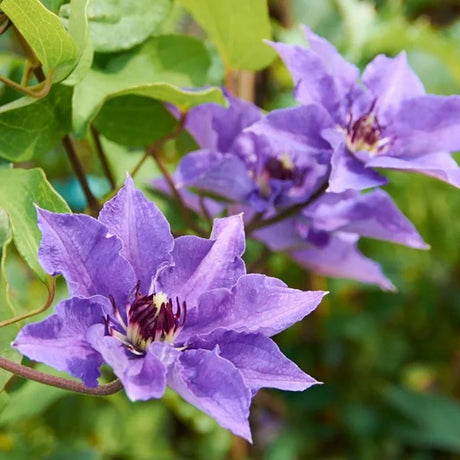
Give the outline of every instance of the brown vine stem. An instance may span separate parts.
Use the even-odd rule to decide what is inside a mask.
[[[199,236],[205,236],[205,232],[194,222],[187,207],[184,202],[175,184],[173,179],[162,160],[161,155],[161,149],[165,142],[178,136],[183,131],[186,121],[187,113],[182,113],[179,119],[176,127],[172,131],[156,141],[146,149],[146,155],[136,167],[134,172],[136,172],[142,164],[144,160],[147,156],[151,156],[160,170],[167,183],[178,206],[182,217],[184,221],[188,226],[191,229]]]
[[[100,136],[98,131],[93,124],[90,124],[90,129],[93,139],[96,150],[98,156],[105,174],[110,183],[112,190],[116,189],[116,183],[111,169],[106,155],[102,146]]]
[[[73,143],[69,135],[65,135],[62,140],[63,145],[73,169],[81,185],[89,207],[90,211],[93,216],[97,216],[101,208],[100,204],[96,198],[93,194],[90,188],[87,180],[86,175],[81,164],[79,160]]]
[[[0,81],[11,88],[30,96],[36,98],[42,98],[46,96],[49,92],[51,88],[52,84],[52,71],[45,77],[44,81],[35,86],[27,87],[15,82],[4,76],[0,75]]]
[[[117,379],[107,384],[103,384],[93,388],[70,379],[50,375],[23,365],[14,362],[0,356],[0,368],[4,369],[20,377],[38,382],[46,385],[64,389],[75,392],[95,396],[107,396],[118,392],[123,389],[123,386],[119,379]]]
[[[312,195],[304,202],[291,206],[287,208],[278,214],[270,218],[262,220],[258,214],[246,227],[246,234],[249,235],[254,231],[258,229],[272,225],[281,221],[289,217],[292,217],[303,209],[311,204],[325,192],[329,184],[326,182]]]
[[[137,164],[131,172],[130,174],[133,179],[135,175],[136,175],[145,162],[149,157],[149,153],[145,153]]]
[[[47,310],[50,306],[55,296],[55,278],[50,278],[48,284],[47,282],[48,295],[47,299],[43,306],[42,306],[37,309],[27,313],[0,322],[0,328],[4,327],[37,315]]]

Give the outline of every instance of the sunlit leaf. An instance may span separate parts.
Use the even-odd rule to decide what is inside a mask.
[[[201,41],[191,37],[176,35],[154,37],[137,49],[135,55],[131,52],[119,54],[107,61],[103,69],[92,69],[87,76],[75,89],[73,101],[73,119],[75,132],[80,135],[85,134],[89,121],[95,117],[103,105],[107,98],[120,95],[133,94],[141,95],[173,103],[185,109],[203,102],[223,102],[222,94],[219,89],[211,88],[199,91],[187,88],[205,85],[210,62],[209,55],[204,45]]]
[[[3,0],[1,4],[2,9],[15,25],[34,52],[42,64],[46,73],[53,71],[53,77],[55,81],[60,81],[70,73],[77,63],[79,55],[78,48],[75,42],[63,26],[58,16],[46,9],[39,0]]]
[[[236,69],[258,70],[267,66],[275,58],[275,52],[262,40],[271,38],[271,30],[267,4],[267,0],[179,0],[182,5],[188,10],[207,33],[218,49],[227,68]]]
[[[56,212],[69,212],[69,208],[63,199],[56,193],[47,180],[42,170],[38,169],[27,170],[23,169],[0,169],[0,208],[4,209],[8,215],[13,233],[14,242],[19,252],[26,262],[42,281],[46,282],[47,275],[38,262],[37,256],[41,235],[37,225],[37,218],[35,205]]]
[[[99,52],[110,52],[128,49],[142,42],[157,31],[158,27],[169,13],[171,6],[171,0],[90,0],[88,11],[91,35],[95,50]]]

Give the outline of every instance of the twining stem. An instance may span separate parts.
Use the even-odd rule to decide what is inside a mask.
[[[42,98],[46,96],[49,92],[51,88],[52,84],[52,72],[50,72],[43,81],[37,85],[29,87],[20,84],[15,82],[4,76],[0,75],[0,81],[6,85],[18,91],[35,98]]]
[[[51,386],[89,395],[100,396],[107,396],[118,392],[122,390],[123,386],[119,379],[117,379],[107,384],[100,385],[93,388],[70,379],[50,375],[20,364],[14,362],[0,356],[0,368],[4,369],[20,377],[31,380]]]
[[[325,192],[328,186],[326,181],[320,188],[305,201],[301,203],[296,204],[287,208],[278,214],[270,218],[263,220],[262,215],[257,215],[246,227],[246,234],[249,235],[254,231],[258,229],[272,225],[281,221],[285,219],[293,216],[299,212],[303,209],[311,204]]]
[[[163,162],[157,152],[151,152],[150,154],[156,163],[162,174],[169,186],[181,213],[183,219],[190,229],[191,228],[198,236],[206,236],[204,231],[200,227],[196,225],[191,216],[187,207],[183,201],[181,196],[171,176]]]
[[[149,157],[149,153],[145,153],[137,164],[131,172],[130,174],[133,179],[135,175],[136,175],[145,162]]]
[[[39,84],[32,86],[20,84],[4,76],[0,75],[0,82],[22,93],[35,98],[43,98],[49,93],[52,83],[53,72],[51,70],[46,77],[42,71],[42,78],[36,78],[39,80]],[[37,68],[41,65],[30,47],[18,30],[14,28],[19,41],[23,49],[28,63],[34,68]],[[11,23],[11,21],[3,13],[0,17],[0,34],[3,34],[7,30]],[[26,65],[26,72],[29,72],[29,65]]]
[[[186,115],[184,112],[180,117],[177,124],[173,130],[162,137],[149,146],[146,150],[144,155],[139,162],[131,172],[131,177],[134,177],[150,155],[153,157],[154,152],[156,155],[161,149],[165,142],[174,138],[178,136],[183,130],[185,125],[186,119]]]
[[[48,292],[48,296],[46,301],[43,306],[42,306],[37,309],[27,313],[0,322],[0,328],[7,326],[26,319],[33,316],[37,315],[47,310],[51,304],[54,299],[55,293],[55,278],[50,278],[47,286]]]
[[[205,236],[204,232],[193,220],[188,209],[183,200],[175,184],[173,179],[162,160],[161,155],[161,149],[165,142],[178,136],[184,128],[186,120],[186,113],[182,113],[178,121],[177,125],[172,131],[156,141],[147,148],[144,156],[133,172],[135,174],[148,156],[151,156],[160,170],[169,187],[174,198],[179,208],[182,217],[185,223],[199,236]]]
[[[93,194],[90,188],[87,180],[86,175],[80,162],[77,155],[75,148],[71,139],[69,135],[65,135],[62,140],[63,145],[73,169],[80,183],[86,198],[90,211],[93,216],[97,216],[101,208],[100,204]]]
[[[102,146],[102,145],[99,133],[93,124],[91,124],[90,129],[93,139],[96,150],[98,156],[105,174],[110,183],[112,190],[116,189],[116,183],[112,172],[106,155]]]

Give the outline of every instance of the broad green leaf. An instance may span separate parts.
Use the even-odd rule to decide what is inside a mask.
[[[192,15],[195,19],[205,30],[218,49],[227,69],[237,69],[258,70],[267,66],[275,58],[275,52],[262,40],[271,38],[271,31],[267,0],[178,0]]]
[[[89,0],[88,14],[91,36],[96,52],[110,52],[129,49],[136,45],[141,43],[158,30],[159,26],[167,16],[171,7],[171,0]]]
[[[64,28],[58,16],[45,8],[39,0],[3,0],[0,7],[11,20],[27,42],[43,65],[45,73],[54,72],[53,77],[54,81],[61,81],[70,73],[77,63],[79,55],[77,45],[70,35]]]
[[[16,391],[9,394],[9,398],[7,406],[0,415],[0,425],[4,426],[41,413],[56,401],[70,393],[66,390],[46,385],[33,381],[27,381]],[[49,374],[69,378],[68,374],[56,371],[56,370],[42,364],[35,366],[36,369]]]
[[[441,395],[426,393],[418,393],[395,387],[390,387],[385,390],[384,394],[385,398],[390,405],[399,412],[403,414],[411,423],[396,427],[395,428],[396,433],[412,444],[429,446],[431,447],[460,452],[460,405],[453,399]]]
[[[163,104],[153,99],[148,98],[135,95],[127,95],[115,98],[112,98],[107,101],[98,115],[94,123],[99,132],[109,139],[122,145],[145,146],[150,144],[173,130],[177,123],[176,119],[166,109]]]
[[[26,161],[36,156],[47,152],[58,143],[63,136],[71,130],[70,107],[72,89],[62,86],[55,86],[46,97],[37,100],[27,96],[0,107],[0,129],[2,139],[0,143],[0,156],[13,162]]]
[[[7,215],[5,211],[0,208],[0,320],[4,320],[10,318],[15,312],[10,300],[9,293],[9,286],[5,271],[5,264],[7,249],[12,240],[12,235]],[[16,362],[20,362],[22,357],[16,350],[11,347],[11,342],[17,334],[18,330],[17,325],[11,325],[6,327],[0,328],[0,356]],[[0,392],[3,391],[5,385],[12,376],[12,374],[0,368]]]
[[[65,79],[63,83],[70,86],[74,86],[85,77],[92,65],[94,51],[90,36],[87,14],[88,0],[71,0],[71,4],[66,4],[60,11],[60,13],[67,12],[68,22],[68,29],[69,33],[73,38],[79,50],[79,60],[77,65],[69,76]]]
[[[47,180],[42,170],[38,169],[0,169],[0,208],[4,209],[9,217],[15,244],[19,252],[26,262],[42,281],[46,283],[47,275],[38,262],[37,255],[41,236],[37,224],[37,218],[35,205],[56,212],[71,212],[62,198],[56,193]]]
[[[80,84],[76,86],[73,98],[73,117],[74,129],[78,135],[84,136],[89,122],[94,119],[107,99],[116,96],[130,94],[145,96],[176,104],[183,110],[204,102],[223,102],[223,96],[218,88],[209,88],[204,90],[182,89],[205,85],[210,62],[209,55],[204,45],[201,41],[191,37],[178,35],[166,35],[154,37],[138,48],[137,52],[121,53],[107,60],[103,69],[91,69],[87,76]]]

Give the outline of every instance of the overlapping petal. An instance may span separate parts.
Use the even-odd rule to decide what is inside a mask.
[[[97,386],[97,379],[100,375],[99,368],[105,359],[86,340],[87,329],[98,323],[102,323],[106,313],[110,308],[106,299],[100,296],[95,296],[90,298],[84,298],[74,297],[62,302],[56,306],[56,313],[50,316],[41,322],[27,325],[21,330],[13,344],[21,353],[33,360],[44,363],[61,371],[65,371],[74,377],[82,379],[86,385],[92,387]]]
[[[109,236],[107,227],[89,216],[84,215],[58,214],[38,209],[38,223],[42,233],[41,245],[39,251],[39,258],[40,262],[47,272],[53,275],[63,274],[69,287],[71,296],[112,295],[119,305],[124,305],[128,294],[136,283],[136,276],[130,264],[120,253],[122,246],[121,242],[115,235]]]
[[[396,206],[388,194],[382,190],[378,189],[365,194],[359,194],[351,191],[340,195],[326,194],[313,205],[305,210],[305,215],[309,216],[317,229],[331,232],[339,230],[343,232],[355,233],[359,235],[393,242],[420,249],[425,249],[429,248],[411,223]]]
[[[245,266],[241,256],[244,252],[245,244],[243,221],[241,215],[235,215],[227,218],[215,219],[213,229],[209,240],[193,236],[184,236],[176,239],[173,254],[174,266],[168,267],[161,271],[156,281],[156,291],[162,291],[171,296],[177,296],[191,307],[195,306],[198,298],[202,292],[212,289],[224,287],[230,289],[245,272]]]
[[[331,162],[331,174],[329,180],[329,186],[327,191],[335,193],[341,193],[348,190],[361,190],[384,185],[388,182],[387,178],[378,173],[371,168],[367,167],[347,150],[344,144],[340,144],[334,151]]]
[[[319,382],[303,372],[300,368],[282,354],[275,342],[261,334],[240,333],[225,329],[218,329],[210,334],[194,338],[192,346],[202,349],[212,350],[218,346],[219,356],[232,362],[241,372],[246,383],[253,393],[264,387],[293,391],[302,391]]]
[[[113,337],[105,335],[105,324],[95,324],[87,330],[87,339],[93,348],[99,352],[105,362],[111,366],[117,376],[121,381],[129,398],[133,401],[138,400],[147,400],[153,398],[160,398],[164,393],[166,386],[166,368],[160,359],[149,349],[144,356],[137,356],[127,350],[120,341]],[[171,348],[173,348],[169,345],[164,345]]]
[[[354,279],[361,282],[379,285],[382,289],[392,291],[396,289],[389,279],[385,277],[379,264],[364,256],[357,247],[358,235],[348,234],[335,234],[330,240],[326,247],[317,247],[313,246],[297,251],[290,252],[291,257],[301,265],[324,275],[340,278]]]
[[[173,246],[173,238],[171,234],[169,224],[164,216],[154,203],[146,199],[143,194],[135,189],[132,179],[127,175],[125,183],[116,196],[105,204],[99,215],[99,221],[107,227],[110,233],[115,234],[122,242],[121,254],[129,261],[134,270],[136,278],[141,281],[141,289],[147,292],[150,287],[153,276],[162,265],[171,261],[171,253]]]
[[[246,200],[248,196],[256,187],[249,173],[246,165],[238,156],[209,150],[199,150],[186,155],[179,164],[175,175],[177,187],[181,188],[185,186],[190,187],[196,187],[222,197],[239,202]]]
[[[236,139],[245,128],[261,118],[262,114],[260,109],[248,102],[231,96],[225,92],[228,103],[228,108],[217,104],[204,104],[196,107],[190,110],[187,117],[186,128],[194,137],[201,148],[214,150],[225,153],[231,151],[232,146]]]
[[[215,329],[221,327],[241,332],[254,332],[269,336],[276,334],[287,328],[313,311],[326,293],[321,291],[303,291],[289,288],[280,280],[263,275],[249,274],[239,278],[236,284],[231,291],[227,289],[216,289],[203,293],[199,300],[198,306],[189,313],[186,326],[181,335],[185,340],[192,336],[211,332]]]
[[[271,112],[261,120],[250,126],[246,131],[265,136],[269,139],[272,144],[280,146],[283,150],[291,148],[298,151],[307,151],[313,153],[318,153],[326,150],[330,150],[330,146],[326,140],[321,136],[321,131],[335,127],[334,124],[328,113],[322,106],[315,104],[286,109],[275,110]]]
[[[460,189],[460,169],[455,161],[450,154],[440,152],[416,157],[412,158],[408,157],[394,157],[384,156],[376,157],[369,161],[368,165],[373,167],[391,169],[406,171],[410,171],[430,176],[450,184]]]
[[[198,350],[186,350],[175,363],[173,368],[168,375],[168,384],[187,401],[217,420],[220,425],[230,430],[235,434],[251,441],[251,435],[248,420],[250,403],[252,395],[250,390],[247,386],[240,371],[229,361],[219,356],[218,349],[212,351],[200,349]]]
[[[382,55],[375,57],[367,66],[362,75],[362,82],[373,94],[376,99],[376,109],[382,122],[386,124],[393,117],[403,101],[409,99],[424,95],[425,91],[422,83],[418,77],[408,64],[406,52],[403,52],[392,58]]]

